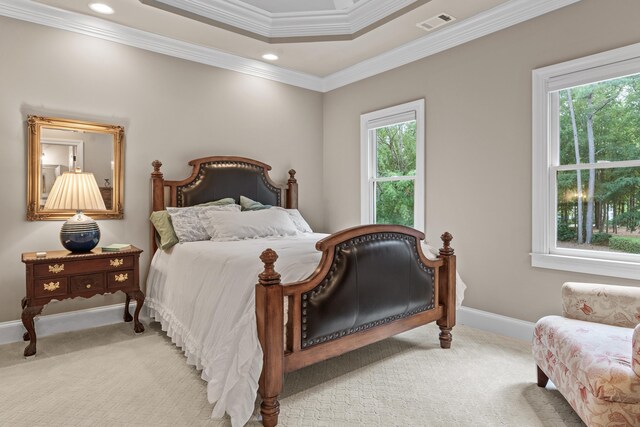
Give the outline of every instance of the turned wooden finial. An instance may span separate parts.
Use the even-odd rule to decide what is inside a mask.
[[[439,254],[442,256],[450,256],[454,254],[454,250],[450,247],[450,243],[453,238],[451,234],[448,232],[446,232],[441,235],[441,238],[443,242],[443,247],[439,250]]]
[[[163,163],[158,160],[154,160],[152,163],[154,170],[152,173],[153,176],[163,175],[160,169]]]
[[[274,264],[278,258],[277,252],[269,248],[264,250],[260,256],[261,261],[264,263],[264,271],[259,274],[259,284],[266,286],[274,285],[280,283],[280,274],[275,271]]]
[[[296,172],[294,169],[290,169],[288,173],[289,173],[289,178],[288,183],[297,183],[297,181],[295,177]]]

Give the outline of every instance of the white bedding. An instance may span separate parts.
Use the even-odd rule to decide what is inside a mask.
[[[253,412],[262,364],[262,352],[257,336],[255,312],[255,286],[258,274],[264,269],[258,257],[265,248],[272,248],[279,254],[275,270],[281,274],[283,283],[305,279],[313,272],[321,257],[321,253],[315,249],[315,243],[327,234],[309,233],[285,238],[278,237],[225,242],[202,241],[179,244],[167,251],[157,251],[153,258],[148,278],[146,303],[152,317],[159,321],[173,342],[184,350],[188,363],[202,370],[202,377],[207,383],[208,401],[215,403],[212,418],[222,418],[225,412],[230,415],[233,427],[243,426],[250,418]],[[466,285],[457,277],[457,304],[461,303]],[[425,250],[428,257],[433,259],[433,254]]]

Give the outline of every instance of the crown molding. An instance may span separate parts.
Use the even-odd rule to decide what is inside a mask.
[[[492,33],[581,1],[582,0],[512,0],[503,4],[464,20],[460,21],[435,32],[377,56],[359,63],[327,76],[323,80],[323,92],[327,92],[335,89],[438,53]]]
[[[96,17],[63,10],[26,0],[0,0],[0,15],[74,32],[195,62],[226,69],[320,92],[327,92],[429,56],[519,23],[575,3],[582,0],[513,0],[399,47],[323,78],[223,52],[218,50],[180,41],[107,21]]]
[[[319,77],[227,53],[222,51],[185,42],[118,24],[92,16],[68,11],[25,0],[0,0],[0,15],[61,29],[146,50],[195,62],[238,72],[284,83],[316,91],[322,91],[322,81]]]
[[[426,0],[374,0],[362,1],[346,9],[302,12],[272,13],[239,0],[141,0],[144,4],[165,9],[192,17],[197,16],[203,18],[208,22],[214,23],[218,22],[260,36],[266,40],[306,37],[350,36],[383,20],[390,15],[409,7],[426,3]]]

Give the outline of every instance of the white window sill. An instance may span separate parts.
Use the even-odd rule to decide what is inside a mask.
[[[637,280],[640,279],[640,263],[634,262],[608,260],[561,255],[532,253],[532,266],[536,267],[567,271],[597,275]]]

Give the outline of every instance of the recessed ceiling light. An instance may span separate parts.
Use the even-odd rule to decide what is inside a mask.
[[[273,61],[278,60],[279,58],[278,56],[272,53],[268,53],[263,55],[262,54],[262,58],[266,60]]]
[[[106,4],[102,3],[90,3],[89,5],[90,9],[91,9],[95,12],[103,14],[113,14],[115,10]]]

